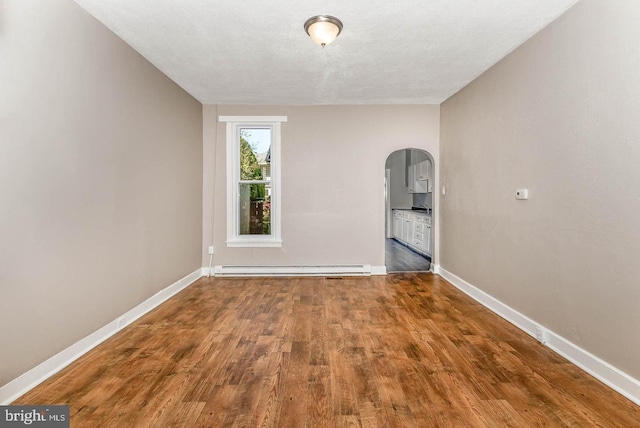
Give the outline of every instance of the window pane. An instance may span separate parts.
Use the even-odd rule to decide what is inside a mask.
[[[270,196],[267,192],[267,188],[268,184],[263,183],[259,184],[243,183],[239,183],[239,216],[239,229],[240,235],[271,235],[271,213]]]
[[[271,128],[240,128],[240,180],[270,180],[270,164]]]

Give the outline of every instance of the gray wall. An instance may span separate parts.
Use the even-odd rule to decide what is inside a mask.
[[[172,283],[201,266],[202,160],[202,106],[71,0],[4,0],[0,5],[0,261],[0,323],[3,327],[0,351],[0,386],[11,380],[89,334]]]
[[[413,197],[412,206],[419,207],[423,207],[432,208],[432,199],[433,193],[415,193],[417,194],[413,194]]]
[[[442,105],[441,140],[441,179],[448,192],[441,199],[441,266],[631,375],[640,379],[640,198],[637,193],[640,188],[640,48],[640,2],[633,0],[598,1],[584,0]],[[513,192],[520,187],[530,189],[529,201],[515,201]]]
[[[204,123],[205,180],[215,184],[205,186],[204,201],[213,200],[215,192],[215,205],[205,202],[203,246],[212,240],[217,248],[213,265],[277,265],[370,264],[376,266],[384,266],[385,212],[384,188],[385,162],[391,152],[408,147],[406,142],[411,141],[411,146],[429,151],[437,160],[439,148],[439,105],[403,106],[208,106],[204,109]],[[282,206],[283,248],[226,248],[225,125],[217,122],[218,115],[288,115],[288,122],[282,124]],[[209,257],[203,252],[203,263],[208,265]]]
[[[406,184],[406,177],[407,171],[405,149],[391,153],[385,162],[385,167],[390,170],[390,181],[389,185],[390,191],[390,204],[392,208],[411,208],[412,204],[412,195],[408,193],[408,188]]]

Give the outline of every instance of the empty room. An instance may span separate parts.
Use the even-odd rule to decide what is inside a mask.
[[[0,426],[232,427],[440,427],[563,426],[640,427],[640,197],[640,15],[640,3],[632,0],[447,0],[390,2],[350,1],[249,1],[0,0],[0,323]]]

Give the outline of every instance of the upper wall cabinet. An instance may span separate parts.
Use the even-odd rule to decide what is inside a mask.
[[[430,179],[431,173],[431,164],[429,160],[425,160],[425,161],[409,166],[408,171],[408,176],[409,180],[408,191],[410,193],[429,193],[433,191],[432,186],[432,180]]]
[[[424,180],[418,179],[419,175],[419,169],[418,164],[410,165],[408,172],[409,177],[409,181],[408,192],[411,193],[428,193],[428,180]]]
[[[421,162],[416,165],[416,179],[419,180],[426,180],[430,179],[431,175],[431,164],[429,160],[426,160]]]

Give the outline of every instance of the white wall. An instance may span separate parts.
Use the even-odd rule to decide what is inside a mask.
[[[0,234],[0,324],[3,328],[0,349],[0,385],[3,385],[116,318],[165,287],[202,266],[200,256],[202,199],[202,106],[71,0],[4,0],[0,5]]]
[[[203,244],[203,263],[208,266],[209,258],[205,250],[213,238],[216,249],[214,265],[294,265],[359,264],[384,265],[384,185],[385,161],[391,152],[408,147],[420,148],[429,151],[437,160],[439,155],[439,106],[427,105],[417,106],[204,106],[204,136],[205,166],[205,202]],[[288,122],[282,125],[282,169],[283,247],[254,249],[240,248],[226,248],[225,125],[217,123],[217,115],[288,115]],[[214,200],[215,186],[215,209],[210,201]],[[215,214],[213,225],[211,221],[213,210]]]
[[[441,199],[441,266],[637,379],[640,375],[640,198],[636,193],[640,187],[640,53],[640,2],[629,0],[584,0],[442,105],[441,158],[441,178],[448,191]],[[516,201],[513,194],[518,187],[530,189],[529,201]]]

